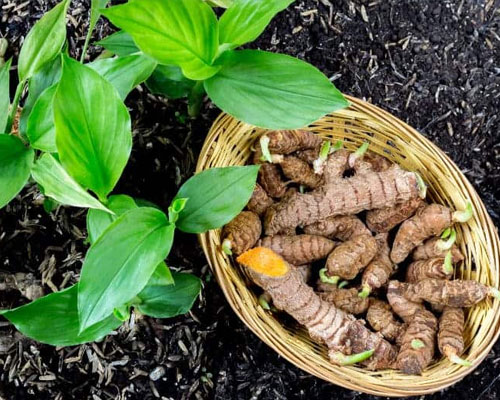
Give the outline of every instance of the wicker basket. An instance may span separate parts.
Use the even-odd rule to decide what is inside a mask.
[[[394,370],[371,372],[361,367],[337,367],[328,361],[326,348],[311,341],[304,329],[294,323],[286,325],[276,316],[262,309],[258,304],[256,297],[241,271],[230,258],[220,251],[220,230],[200,235],[201,244],[213,271],[232,308],[248,327],[274,350],[301,369],[332,383],[354,390],[381,396],[411,396],[435,392],[459,381],[482,362],[499,336],[500,301],[486,300],[468,311],[465,330],[466,352],[464,356],[473,362],[473,367],[461,367],[441,358],[425,370],[422,376],[408,376]],[[429,186],[428,196],[431,200],[457,209],[465,207],[467,199],[472,202],[475,215],[468,223],[457,226],[458,242],[467,259],[455,272],[461,278],[478,280],[482,283],[499,287],[500,254],[498,234],[479,196],[460,170],[439,148],[403,122],[386,112],[366,102],[350,97],[351,107],[327,116],[307,128],[323,137],[335,140],[342,139],[348,149],[355,149],[365,140],[371,141],[370,149],[391,159],[406,169],[419,171]],[[253,141],[264,131],[239,121],[223,113],[214,123],[202,149],[197,167],[198,171],[213,167],[244,165],[249,157]]]

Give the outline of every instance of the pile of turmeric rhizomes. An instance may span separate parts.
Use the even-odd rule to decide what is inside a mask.
[[[396,368],[408,374],[419,374],[435,359],[435,347],[452,362],[467,366],[470,362],[460,357],[464,350],[464,308],[473,306],[489,295],[498,296],[498,291],[474,281],[453,280],[455,264],[464,259],[455,243],[456,233],[452,224],[465,222],[473,215],[470,205],[463,211],[452,211],[443,205],[426,203],[426,185],[417,173],[406,171],[382,156],[369,152],[367,142],[354,152],[347,151],[340,142],[333,144],[308,131],[270,131],[254,143],[253,163],[260,164],[258,183],[245,210],[223,228],[222,251],[235,256],[253,282],[263,289],[259,302],[264,309],[285,311],[306,328],[312,339],[327,346],[331,362],[342,365],[360,363],[370,369]],[[402,278],[394,281],[394,275]]]

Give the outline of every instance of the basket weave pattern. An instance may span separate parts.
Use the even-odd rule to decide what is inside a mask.
[[[394,370],[370,372],[360,367],[339,367],[331,364],[328,360],[326,348],[311,341],[306,331],[296,324],[285,325],[278,317],[261,308],[245,276],[231,259],[220,251],[220,229],[199,235],[199,239],[212,269],[230,305],[247,326],[267,344],[285,358],[300,368],[327,381],[350,389],[381,396],[407,396],[431,393],[451,385],[470,373],[486,356],[500,334],[500,301],[488,299],[467,311],[465,331],[466,357],[473,362],[473,367],[461,367],[441,358],[425,370],[422,376],[408,376]],[[350,107],[327,116],[307,128],[320,136],[335,141],[341,139],[349,150],[357,149],[363,141],[370,141],[370,150],[383,155],[406,169],[419,172],[429,186],[428,199],[456,209],[464,209],[467,200],[472,202],[475,217],[466,224],[457,225],[457,242],[465,256],[463,264],[456,268],[457,278],[472,279],[499,288],[500,244],[497,231],[477,193],[456,165],[436,146],[413,129],[390,114],[370,104],[348,96]],[[229,115],[221,114],[210,130],[199,158],[197,172],[208,168],[247,164],[254,141],[265,131],[236,120]]]

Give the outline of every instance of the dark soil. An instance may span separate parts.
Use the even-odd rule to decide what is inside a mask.
[[[385,0],[359,1],[297,0],[294,6],[276,18],[259,40],[250,46],[297,56],[314,64],[327,74],[343,92],[369,100],[408,122],[441,147],[463,170],[479,192],[496,224],[500,224],[500,117],[500,4],[493,0],[427,0],[413,1]],[[58,349],[22,338],[5,322],[0,322],[0,397],[7,399],[67,400],[130,399],[277,399],[372,398],[324,382],[307,374],[280,358],[249,331],[232,312],[215,282],[194,236],[178,235],[168,264],[183,270],[191,270],[202,277],[205,283],[201,299],[190,314],[170,320],[135,319],[101,343]],[[157,203],[165,209],[181,183],[193,173],[197,156],[209,127],[219,111],[207,102],[201,117],[184,122],[186,107],[185,101],[168,101],[137,90],[127,100],[135,122],[133,156],[116,192],[141,197]],[[36,187],[26,188],[9,206],[0,211],[0,270],[31,272],[43,280],[46,293],[76,282],[85,250],[85,213],[79,209],[61,208],[49,216],[43,209]],[[0,36],[8,38],[10,44],[8,56],[16,56],[24,36],[32,25],[57,0],[2,0],[0,10]],[[457,385],[427,398],[496,399],[500,394],[500,374],[497,370],[500,348],[499,343],[479,368]],[[89,0],[73,0],[71,8],[69,49],[77,57],[83,43]],[[24,300],[13,292],[0,293],[0,307],[20,305]],[[100,38],[112,30],[106,23],[100,22],[94,38]]]

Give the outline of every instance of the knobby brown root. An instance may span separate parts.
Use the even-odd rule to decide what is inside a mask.
[[[463,340],[464,324],[465,318],[463,309],[460,308],[445,306],[439,321],[438,346],[440,352],[453,362],[466,366],[470,366],[471,362],[461,359],[460,356],[464,350],[464,338]]]
[[[261,235],[262,231],[261,221],[257,214],[250,211],[243,211],[223,228],[222,234],[223,242],[223,250],[227,253],[232,253],[238,255],[255,246]]]
[[[366,223],[369,229],[374,232],[388,232],[395,227],[412,216],[416,212],[418,208],[422,207],[425,203],[420,197],[417,197],[401,203],[393,207],[388,207],[371,211],[368,212],[366,216]]]
[[[332,276],[337,276],[343,279],[349,280],[354,279],[363,268],[368,265],[377,252],[377,243],[374,237],[370,235],[360,235],[354,237],[347,241],[337,246],[330,254],[327,259],[326,265],[327,271],[327,275]]]
[[[313,163],[319,156],[319,155],[321,147],[320,145],[319,147],[312,149],[297,151],[295,154],[295,156],[309,164],[313,164]]]
[[[356,315],[364,313],[368,309],[369,303],[369,299],[363,299],[358,296],[358,291],[356,288],[344,289],[339,288],[334,285],[329,285],[332,286],[328,291],[319,293],[321,299],[334,304],[338,308],[348,313]]]
[[[347,215],[343,216],[333,216],[304,227],[304,233],[323,236],[332,239],[338,239],[342,241],[346,241],[355,236],[362,235],[371,235],[371,233],[359,218],[353,215]]]
[[[412,258],[416,261],[420,260],[424,260],[432,258],[444,258],[449,250],[451,251],[452,257],[452,262],[457,263],[464,260],[464,256],[456,245],[452,244],[450,248],[446,250],[446,246],[441,246],[443,239],[437,237],[426,240],[422,245],[415,248],[412,254]]]
[[[447,207],[437,204],[431,204],[418,210],[414,216],[404,222],[400,227],[395,238],[391,253],[391,258],[394,263],[400,263],[405,260],[410,252],[416,247],[422,244],[426,238],[438,235],[444,230],[452,224],[452,213]]]
[[[387,298],[390,305],[394,312],[405,322],[409,323],[417,311],[421,311],[425,309],[424,305],[420,302],[413,302],[406,299],[403,295],[403,283],[394,280],[389,282],[387,294]]]
[[[321,175],[316,174],[310,165],[306,162],[296,157],[288,156],[283,158],[280,163],[282,170],[284,175],[292,181],[298,184],[314,189],[318,187],[323,183],[323,179]]]
[[[254,191],[247,205],[247,209],[259,215],[263,215],[267,210],[273,203],[273,200],[259,184],[256,184]]]
[[[380,333],[388,340],[394,342],[402,335],[405,329],[405,325],[395,319],[391,306],[387,303],[381,300],[375,299],[370,299],[370,302],[366,318],[371,327],[376,331]]]
[[[323,166],[323,176],[325,184],[332,184],[340,179],[342,179],[344,172],[348,169],[349,151],[345,149],[339,149],[333,153],[329,155],[329,156]]]
[[[377,253],[373,259],[363,271],[362,280],[362,290],[359,295],[362,297],[367,297],[373,290],[381,287],[387,283],[389,279],[395,272],[395,268],[389,256],[390,252],[390,248],[388,242],[388,233],[381,233],[374,236],[377,243]]]
[[[414,316],[402,338],[402,345],[396,361],[396,366],[403,372],[407,374],[415,374],[419,375],[431,363],[435,350],[435,342],[438,323],[436,317],[430,312],[426,310],[419,310]]]
[[[334,248],[336,243],[322,236],[308,235],[298,235],[294,236],[276,235],[277,236],[266,237],[259,241],[259,246],[266,247],[271,249],[280,255],[288,262],[293,265],[301,265],[310,263],[325,258]]]
[[[418,196],[419,192],[415,173],[405,171],[398,168],[391,168],[382,172],[376,172],[353,176],[336,183],[326,184],[312,192],[303,194],[297,193],[285,202],[281,202],[274,208],[268,210],[265,219],[266,235],[273,235],[287,228],[308,225],[316,222],[322,219],[337,215],[356,214],[362,211],[378,208],[390,207]]]
[[[431,259],[416,261],[409,265],[406,274],[406,282],[411,283],[416,283],[428,278],[435,279],[451,279],[453,275],[453,268],[451,264],[451,258],[449,258],[449,263],[445,263],[445,258],[433,258]]]
[[[351,355],[373,350],[373,354],[368,360],[362,361],[369,369],[380,369],[387,368],[394,362],[397,349],[379,335],[372,332],[352,316],[338,309],[333,305],[323,300],[305,283],[297,270],[289,267],[283,259],[270,250],[263,248],[255,248],[243,254],[237,261],[248,269],[249,275],[254,282],[270,294],[276,307],[285,311],[307,328],[312,339],[327,345],[332,362],[338,363],[338,354]]]
[[[279,130],[277,131],[272,131],[265,134],[269,139],[269,144],[268,146],[271,153],[278,154],[289,154],[301,150],[320,148],[322,141],[321,137],[311,132],[302,130]]]
[[[444,305],[452,307],[470,307],[478,303],[488,296],[493,296],[498,297],[498,290],[484,285],[476,281],[470,280],[456,280],[448,281],[436,279],[426,279],[414,284],[404,283],[401,284],[402,294],[405,298],[411,301],[416,302],[426,301],[433,304]]]
[[[263,163],[260,168],[258,175],[258,180],[260,184],[265,191],[268,195],[274,198],[280,198],[284,196],[286,192],[287,187],[282,177],[278,166],[273,164],[267,163]]]

